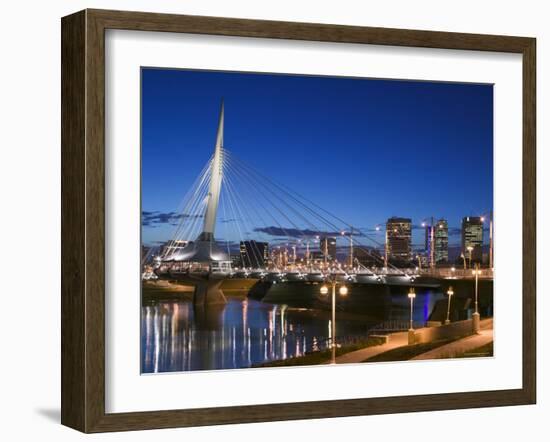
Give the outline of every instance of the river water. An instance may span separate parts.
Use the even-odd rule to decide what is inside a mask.
[[[267,304],[251,299],[230,298],[226,305],[201,311],[194,309],[192,302],[179,300],[167,301],[150,301],[142,306],[141,341],[141,363],[142,373],[156,373],[201,370],[228,369],[250,367],[270,361],[300,356],[307,352],[324,349],[329,341],[331,327],[330,312],[310,309],[295,309],[282,305]],[[359,315],[338,314],[336,324],[338,339],[356,339],[367,334],[377,323],[370,322]],[[445,297],[442,293],[431,290],[417,291],[414,307],[413,318],[418,327],[426,321],[436,301]],[[409,317],[409,301],[406,294],[392,295],[392,308],[386,321],[407,321]]]

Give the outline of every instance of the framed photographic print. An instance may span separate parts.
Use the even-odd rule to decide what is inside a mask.
[[[526,404],[536,402],[535,303],[535,40],[530,38],[95,10],[85,10],[62,19],[62,423],[85,432],[98,432]]]

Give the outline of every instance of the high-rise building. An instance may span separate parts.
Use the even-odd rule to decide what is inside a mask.
[[[410,261],[411,257],[411,219],[409,218],[392,217],[387,220],[386,227],[386,249],[387,259],[402,262]]]
[[[431,245],[431,238],[432,226],[426,223],[425,228],[425,251],[428,257],[429,255],[430,257]]]
[[[240,250],[241,260],[243,267],[262,268],[267,266],[269,258],[269,244],[266,242],[260,242],[253,240],[248,241],[240,241]]]
[[[481,217],[464,217],[462,221],[462,252],[467,259],[471,259],[472,262],[482,262],[483,230],[483,222]]]
[[[326,259],[331,260],[336,260],[336,237],[320,237],[320,250]]]
[[[432,252],[433,254],[433,260],[434,264],[443,263],[448,261],[448,224],[445,219],[441,219],[431,225],[426,225],[425,232],[425,249],[428,260],[428,264],[431,264],[432,260]],[[432,240],[434,244],[432,249]]]
[[[434,231],[434,250],[435,264],[448,262],[448,222],[444,219],[440,219],[433,225]]]

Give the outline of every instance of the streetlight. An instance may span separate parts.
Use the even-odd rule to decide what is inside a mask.
[[[475,263],[475,268],[472,272],[475,277],[475,311],[472,316],[473,332],[478,334],[480,326],[480,316],[478,308],[478,277],[481,272],[479,268],[479,263]]]
[[[468,245],[467,250],[469,253],[469,266],[471,269],[472,263],[472,256],[473,246],[469,246]]]
[[[450,286],[447,292],[448,298],[448,302],[447,317],[445,321],[445,323],[446,325],[450,323],[450,312],[451,298],[454,294],[454,292],[452,286]]]
[[[411,345],[415,343],[415,333],[413,325],[413,306],[414,300],[416,296],[415,291],[413,287],[411,287],[409,293],[408,292],[408,297],[410,300],[410,327],[408,331],[408,344]]]
[[[337,283],[335,277],[332,277],[331,281],[330,281],[332,289],[332,309],[331,332],[331,364],[336,364],[336,299],[336,287]],[[347,286],[343,285],[339,287],[339,294],[346,297],[349,292]],[[329,290],[326,284],[323,284],[320,289],[320,293],[323,295],[327,295]]]

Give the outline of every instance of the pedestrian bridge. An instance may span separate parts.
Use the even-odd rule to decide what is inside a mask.
[[[220,111],[213,155],[208,161],[185,197],[181,209],[174,213],[174,232],[171,240],[160,250],[152,249],[144,259],[144,277],[181,280],[194,285],[200,302],[209,303],[209,297],[223,303],[224,298],[219,289],[219,281],[230,278],[248,278],[275,282],[311,282],[338,281],[349,283],[403,285],[434,284],[433,279],[463,279],[472,277],[471,269],[439,268],[422,269],[414,266],[410,240],[403,242],[408,252],[410,269],[394,263],[392,253],[379,230],[353,226],[339,215],[324,208],[283,183],[277,183],[231,153],[224,145],[224,105],[222,101]],[[350,189],[359,204],[369,200],[366,189]],[[482,270],[476,277],[492,278],[492,270]],[[305,165],[296,164],[297,173]],[[318,185],[331,185],[327,182]]]

